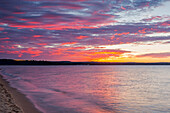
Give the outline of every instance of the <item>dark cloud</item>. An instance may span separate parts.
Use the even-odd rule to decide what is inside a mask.
[[[146,57],[159,58],[165,58],[170,57],[170,52],[167,52],[163,53],[153,53],[147,54],[139,55],[136,57]]]

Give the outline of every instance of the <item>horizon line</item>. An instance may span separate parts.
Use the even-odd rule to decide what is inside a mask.
[[[63,62],[68,63],[114,63],[112,64],[117,63],[125,63],[123,64],[130,63],[143,64],[153,64],[166,63],[170,63],[170,62],[104,62],[90,61],[56,61],[42,60],[34,60],[20,59],[0,59],[1,60],[12,60],[18,62],[26,61],[31,62],[29,61],[38,62],[57,62],[60,63],[58,62],[62,63],[61,62],[65,63]]]

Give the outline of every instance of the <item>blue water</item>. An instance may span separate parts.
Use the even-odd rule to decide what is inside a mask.
[[[36,107],[44,113],[170,113],[170,66],[0,66],[1,70],[1,74],[9,81],[11,86],[16,88],[28,97]]]

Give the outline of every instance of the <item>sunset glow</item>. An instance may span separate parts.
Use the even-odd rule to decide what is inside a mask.
[[[83,62],[87,61],[108,62],[170,62],[170,1],[168,0],[0,0],[0,59],[4,58],[15,59],[39,60],[62,61],[72,61],[76,62],[80,61]]]

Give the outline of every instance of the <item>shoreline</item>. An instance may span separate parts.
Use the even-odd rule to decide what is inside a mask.
[[[42,113],[42,112],[35,108],[35,107],[31,102],[24,94],[20,93],[17,89],[10,86],[8,81],[5,80],[1,74],[0,76],[0,90],[1,88],[0,95],[1,95],[0,100],[0,112],[7,113],[7,112],[16,113]]]

